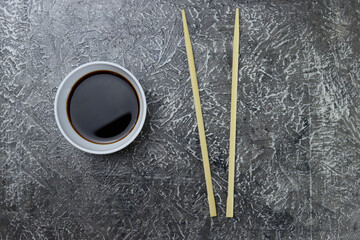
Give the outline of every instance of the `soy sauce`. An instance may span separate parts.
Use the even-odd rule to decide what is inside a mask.
[[[67,102],[67,112],[69,120],[75,131],[83,138],[91,142],[101,144],[107,144],[115,142],[123,138],[131,132],[137,122],[140,109],[139,98],[132,84],[123,76],[115,72],[102,70],[103,71],[95,71],[88,74],[79,79],[70,92]]]

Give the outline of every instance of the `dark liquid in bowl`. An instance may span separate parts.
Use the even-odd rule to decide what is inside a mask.
[[[95,71],[84,76],[75,84],[70,93],[67,102],[67,113],[71,124],[77,133],[88,141],[101,144],[106,144],[118,141],[128,135],[134,127],[137,122],[140,108],[138,95],[130,82],[123,76],[114,72],[108,71]]]

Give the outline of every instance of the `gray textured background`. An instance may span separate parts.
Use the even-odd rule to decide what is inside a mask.
[[[83,1],[61,0],[57,1],[1,0],[0,8],[0,239],[359,239],[360,231],[360,60],[360,1],[355,1],[175,1]],[[132,71],[144,87],[148,102],[148,116],[144,129],[134,143],[122,151],[111,155],[99,156],[84,153],[71,146],[56,127],[53,111],[53,103],[57,88],[67,74],[81,64],[97,60],[116,62]],[[180,10],[184,6],[186,10],[194,50],[219,218],[209,217],[197,129],[184,43]],[[230,105],[232,40],[235,6],[240,8],[241,26],[235,202],[235,218],[224,218],[227,190],[227,167]]]

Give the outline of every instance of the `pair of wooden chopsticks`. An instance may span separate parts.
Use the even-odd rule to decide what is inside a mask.
[[[213,192],[210,167],[207,148],[205,133],[200,100],[195,66],[192,48],[186,18],[185,11],[182,9],[182,14],[184,33],[185,42],[192,86],[193,93],[200,140],[206,184],[209,207],[211,217],[216,217],[216,211],[215,200]],[[233,217],[234,199],[235,152],[236,144],[236,120],[237,98],[238,65],[239,39],[239,10],[237,7],[236,11],[234,32],[233,47],[232,79],[231,102],[231,111],[230,134],[229,159],[228,193],[226,213],[226,217]]]

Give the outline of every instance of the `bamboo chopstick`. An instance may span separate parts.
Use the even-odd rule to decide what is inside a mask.
[[[182,14],[183,25],[184,31],[184,36],[189,68],[191,81],[195,106],[197,122],[201,148],[206,184],[208,201],[210,213],[211,218],[217,216],[216,211],[215,201],[214,197],[212,183],[211,174],[207,148],[203,119],[202,115],[200,99],[197,80],[194,60],[192,48],[186,18],[184,9],[181,10]]]
[[[236,122],[237,100],[237,92],[238,70],[238,64],[239,42],[239,10],[237,7],[236,11],[234,31],[233,48],[232,78],[231,103],[231,111],[230,134],[229,159],[229,164],[228,187],[228,192],[226,213],[226,217],[233,218],[234,200],[234,183],[235,161],[236,137]]]

